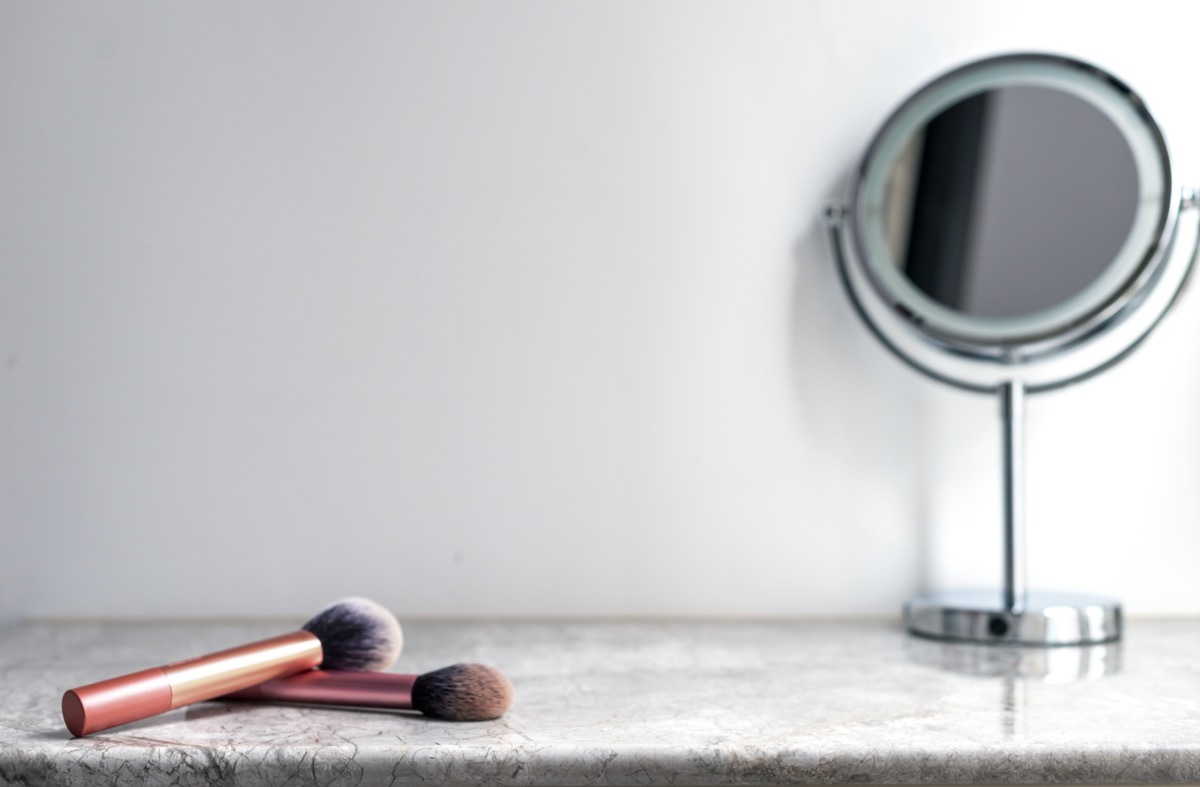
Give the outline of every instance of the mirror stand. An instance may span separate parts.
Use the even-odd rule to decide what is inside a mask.
[[[906,626],[913,634],[938,639],[1030,645],[1090,645],[1119,640],[1121,633],[1121,608],[1117,601],[1101,597],[1031,591],[1027,588],[1025,561],[1025,499],[1024,474],[1025,386],[1020,379],[1009,379],[998,390],[1002,425],[1003,508],[1003,584],[1000,592],[976,591],[959,591],[917,596],[909,600],[904,610]]]
[[[1130,354],[1153,331],[1179,295],[1200,250],[1197,192],[1178,188],[1164,136],[1140,97],[1121,81],[1094,65],[1055,54],[1017,53],[970,62],[933,79],[902,102],[874,136],[851,179],[847,200],[829,204],[824,219],[841,282],[859,318],[885,347],[912,368],[943,384],[999,398],[1002,427],[1003,542],[1002,583],[993,590],[918,595],[905,605],[906,626],[913,635],[940,640],[1029,645],[1097,645],[1121,638],[1122,609],[1114,599],[1030,591],[1026,578],[1024,425],[1026,395],[1069,386],[1103,372]]]

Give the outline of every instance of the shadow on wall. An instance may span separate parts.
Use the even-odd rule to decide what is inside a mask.
[[[817,497],[811,509],[826,513],[828,526],[844,531],[837,541],[853,551],[845,565],[879,564],[887,571],[876,576],[902,577],[903,587],[878,588],[878,603],[891,604],[929,584],[930,497],[934,480],[929,461],[929,414],[920,393],[927,382],[877,343],[859,319],[845,293],[819,208],[794,244],[794,279],[791,293],[789,357],[794,396],[802,432],[799,436],[824,473],[810,488]],[[824,193],[840,194],[851,173],[847,175]],[[859,570],[859,577],[873,575]]]

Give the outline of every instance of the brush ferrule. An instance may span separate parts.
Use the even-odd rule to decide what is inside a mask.
[[[322,647],[319,638],[306,631],[299,631],[168,665],[162,668],[172,688],[172,709],[213,698],[262,681],[314,667],[322,661]]]
[[[264,682],[222,697],[223,700],[259,700],[399,709],[412,709],[412,688],[417,676],[371,672],[336,672],[316,669]]]

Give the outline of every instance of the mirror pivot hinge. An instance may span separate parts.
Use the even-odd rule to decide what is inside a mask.
[[[823,223],[828,227],[840,227],[843,223],[848,212],[848,208],[844,203],[837,201],[833,201],[826,204],[823,215]]]

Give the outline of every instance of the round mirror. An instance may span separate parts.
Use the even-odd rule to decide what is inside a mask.
[[[1151,309],[1141,308],[1163,276],[1174,236],[1179,200],[1163,135],[1139,98],[1121,82],[1090,65],[1054,55],[1010,55],[977,62],[951,72],[918,91],[887,120],[864,156],[846,212],[845,251],[852,260],[846,281],[869,323],[901,357],[936,377],[969,388],[990,391],[1012,376],[1021,376],[1032,391],[1068,383],[1101,369],[1133,347],[1163,314],[1183,276],[1178,270]]]
[[[1028,591],[1024,570],[1023,427],[1025,394],[1078,382],[1124,358],[1149,333],[1172,304],[1192,266],[1200,234],[1198,223],[1178,221],[1181,209],[1195,210],[1197,198],[1176,192],[1164,137],[1140,99],[1126,85],[1092,65],[1054,55],[1014,55],[988,59],[957,69],[919,90],[886,121],[863,157],[848,203],[830,207],[828,228],[845,287],[860,316],[886,346],[919,371],[959,387],[997,394],[1002,402],[1004,551],[1000,587],[918,596],[905,605],[907,624],[911,632],[933,638],[997,643],[1075,645],[1109,642],[1120,637],[1121,606],[1111,599]]]
[[[1044,87],[1019,85],[985,90],[955,102],[912,131],[886,169],[879,228],[886,241],[887,261],[927,298],[967,317],[1007,324],[1013,330],[1082,312],[1125,284],[1147,239],[1138,238],[1126,254],[1142,193],[1132,149],[1116,124],[1093,104],[1077,96]]]

